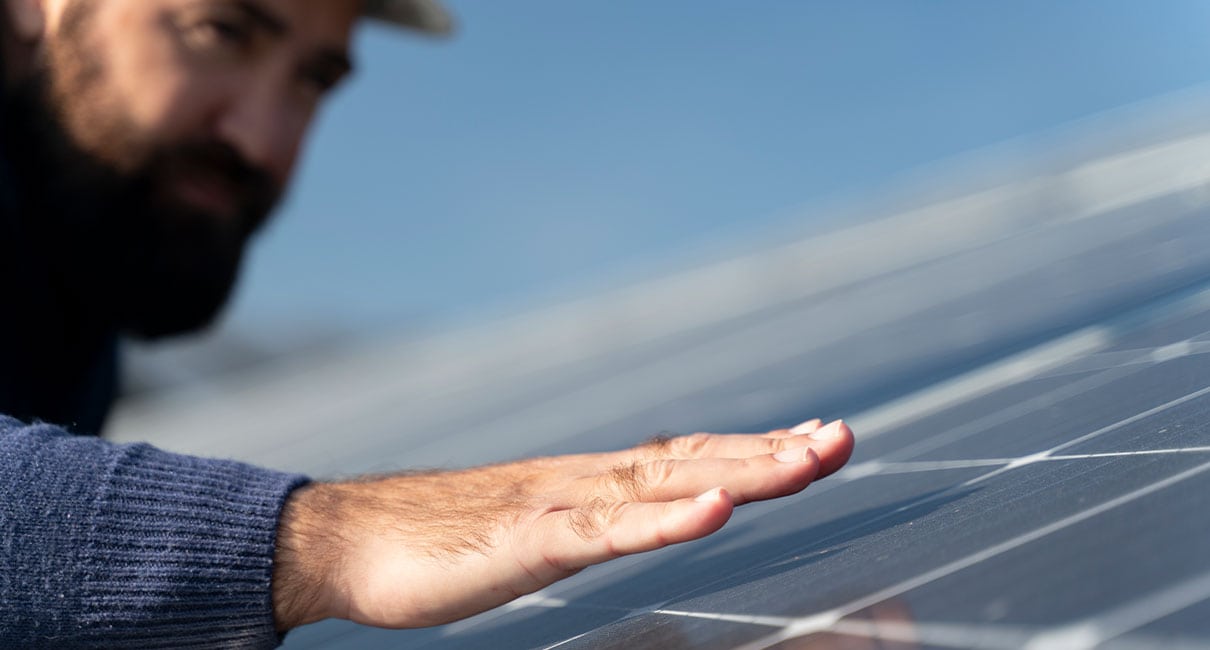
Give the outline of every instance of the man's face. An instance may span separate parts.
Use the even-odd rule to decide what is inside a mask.
[[[47,0],[39,85],[64,140],[67,175],[67,187],[104,197],[101,224],[115,249],[112,264],[122,309],[118,324],[136,333],[155,335],[190,329],[208,321],[223,303],[236,277],[245,243],[272,210],[291,174],[304,134],[322,98],[350,69],[347,51],[351,30],[360,10],[360,0]]]

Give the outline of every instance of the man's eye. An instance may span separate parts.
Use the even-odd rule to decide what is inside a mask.
[[[215,38],[229,43],[242,45],[251,40],[251,32],[246,26],[231,21],[217,20],[213,20],[206,26],[213,34]]]
[[[319,95],[325,95],[335,87],[339,81],[339,77],[331,74],[317,72],[309,74],[304,77],[307,84]]]
[[[255,35],[253,29],[245,23],[233,20],[213,18],[200,21],[185,29],[184,34],[187,41],[193,46],[199,48],[231,48],[241,50],[251,46]]]
[[[335,87],[341,83],[350,71],[349,65],[346,61],[335,62],[325,59],[320,59],[303,65],[299,70],[299,82],[307,93],[312,94],[317,97],[322,97],[330,93]]]

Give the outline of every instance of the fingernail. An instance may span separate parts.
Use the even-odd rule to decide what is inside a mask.
[[[821,419],[815,418],[801,423],[790,429],[790,433],[797,435],[808,434],[813,432],[818,429],[821,424]]]
[[[721,488],[716,487],[696,497],[694,501],[706,503],[720,500],[721,494]]]
[[[842,420],[837,420],[832,422],[820,429],[807,435],[813,440],[824,441],[833,440],[841,436],[841,432]]]
[[[809,447],[805,446],[796,448],[783,450],[774,454],[774,458],[780,462],[789,463],[802,462],[806,460],[810,451]]]

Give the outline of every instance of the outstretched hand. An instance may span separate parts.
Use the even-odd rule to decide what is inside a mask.
[[[835,472],[849,459],[854,443],[852,432],[839,420],[825,426],[813,419],[795,427],[762,434],[700,434],[657,440],[625,451],[540,458],[456,471],[426,472],[337,483],[316,483],[294,491],[285,505],[279,527],[273,579],[273,606],[279,631],[332,616],[381,627],[420,627],[446,623],[490,609],[570,576],[588,566],[622,556],[704,537],[723,527],[735,505],[797,493],[814,480]]]

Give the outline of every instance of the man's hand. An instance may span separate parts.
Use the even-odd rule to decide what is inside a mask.
[[[279,631],[332,616],[381,627],[422,627],[454,621],[497,606],[570,576],[589,565],[710,535],[725,524],[735,505],[792,494],[840,468],[849,459],[854,443],[852,433],[840,420],[824,426],[816,420],[763,434],[701,434],[657,440],[626,451],[542,458],[456,471],[431,472],[312,485],[297,490],[286,503],[279,527],[273,582],[273,605]]]

